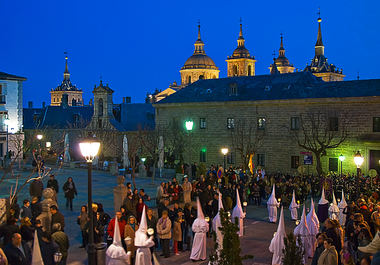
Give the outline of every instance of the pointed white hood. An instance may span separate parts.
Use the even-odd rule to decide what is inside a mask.
[[[335,205],[337,205],[337,202],[333,191],[333,202],[331,202]]]
[[[203,220],[205,219],[202,209],[199,199],[199,197],[197,197],[197,219],[201,219]]]
[[[342,196],[341,200],[338,205],[339,209],[345,209],[347,206],[347,202],[346,202],[343,190],[342,191]]]
[[[281,207],[280,219],[279,222],[278,226],[277,231],[272,239],[269,248],[269,252],[273,253],[272,264],[280,264],[283,256],[283,249],[285,248],[284,239],[286,237],[286,233],[284,220],[283,207]]]
[[[305,209],[305,205],[304,204],[300,223],[299,224],[294,230],[294,235],[297,236],[297,235],[304,236],[310,236],[310,231],[307,224],[306,217]]]
[[[138,247],[144,246],[144,243],[148,240],[147,231],[147,227],[146,210],[146,206],[144,206],[143,211],[141,216],[141,220],[139,228],[135,233],[135,237],[134,242],[135,246]]]
[[[322,205],[330,203],[328,201],[328,200],[325,199],[325,197],[324,186],[322,189],[322,193],[321,198],[318,204]]]
[[[236,190],[236,205],[233,210],[232,215],[232,217],[233,221],[235,217],[241,218],[245,218],[245,214],[243,210],[241,205],[239,193],[237,188]]]
[[[333,201],[330,205],[328,211],[331,219],[338,219],[337,213],[338,214],[339,212],[339,208],[336,201],[335,196],[333,191]]]
[[[44,265],[42,257],[40,248],[39,243],[37,232],[37,230],[35,230],[34,237],[33,249],[32,258],[32,265]]]
[[[289,207],[290,210],[294,208],[299,208],[299,206],[296,202],[295,196],[295,192],[293,189],[293,194],[291,203]]]
[[[108,248],[106,252],[107,259],[120,259],[127,258],[127,254],[122,246],[121,239],[117,217],[115,215],[115,220],[114,235],[113,242]]]
[[[275,191],[275,184],[273,184],[272,193],[269,198],[267,202],[268,207],[269,206],[273,206],[278,207],[279,205],[279,204],[276,198]]]
[[[223,208],[222,195],[219,191],[218,204],[218,214],[221,208],[222,210]]]
[[[319,220],[315,212],[314,204],[313,199],[311,199],[311,203],[309,212],[306,219],[307,219],[307,223],[309,230],[312,235],[316,235],[319,231],[319,226],[320,228],[319,221]]]

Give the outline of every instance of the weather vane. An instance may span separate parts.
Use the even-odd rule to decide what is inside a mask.
[[[273,53],[273,55],[272,53],[274,60],[276,56],[276,52],[274,48]]]

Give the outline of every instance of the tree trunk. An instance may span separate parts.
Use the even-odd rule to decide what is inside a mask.
[[[156,169],[156,161],[154,161],[153,164],[152,179],[152,184],[154,184],[155,175]]]
[[[321,160],[321,156],[320,153],[314,153],[316,158],[316,169],[318,176],[321,176],[323,173]]]

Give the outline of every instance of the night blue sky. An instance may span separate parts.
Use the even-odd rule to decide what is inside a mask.
[[[31,99],[38,107],[42,101],[50,102],[49,91],[62,81],[64,68],[64,51],[69,52],[69,67],[72,82],[84,90],[85,104],[89,101],[94,84],[98,83],[100,76],[115,91],[114,98],[115,104],[121,102],[123,96],[132,96],[132,102],[143,102],[147,92],[156,89],[165,89],[173,80],[180,81],[179,71],[186,60],[192,54],[197,32],[197,19],[201,21],[202,38],[205,43],[206,53],[213,59],[220,70],[220,77],[226,77],[226,57],[230,55],[236,47],[239,28],[239,18],[242,17],[247,49],[256,57],[256,74],[267,74],[269,65],[272,61],[273,49],[279,50],[280,32],[283,32],[287,57],[294,66],[301,69],[312,59],[317,35],[317,10],[321,8],[323,38],[326,54],[330,62],[342,68],[347,80],[355,79],[359,71],[361,79],[380,78],[378,67],[380,56],[380,37],[379,30],[380,0],[314,1],[296,0],[290,1],[141,1],[83,1],[73,0],[61,1],[55,0],[37,1],[0,1],[1,19],[0,71],[27,77],[24,87],[24,107]]]

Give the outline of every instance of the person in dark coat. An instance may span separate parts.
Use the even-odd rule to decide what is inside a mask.
[[[42,213],[42,206],[40,202],[38,201],[38,197],[33,197],[32,200],[31,206],[30,206],[32,214],[32,223],[34,226],[37,217]]]
[[[56,180],[54,175],[52,174],[51,173],[50,178],[47,183],[47,188],[51,188],[51,189],[55,190],[56,194],[57,193],[59,192],[59,188],[58,181]]]
[[[323,233],[318,233],[316,237],[317,239],[317,246],[312,260],[311,265],[318,265],[318,260],[321,254],[324,250],[324,242],[327,238],[325,234]]]
[[[52,215],[51,218],[51,226],[54,227],[52,226],[56,223],[60,223],[62,231],[64,231],[64,229],[65,223],[63,214],[59,212],[57,206],[53,205],[50,207],[50,211]]]
[[[30,265],[32,259],[31,250],[27,244],[22,241],[22,236],[18,233],[14,233],[11,238],[11,242],[4,247],[4,252],[7,258],[8,262],[9,265]]]
[[[54,254],[59,250],[59,246],[51,239],[51,235],[48,232],[44,231],[41,236],[40,245],[41,254],[43,261],[44,265],[53,265],[57,264],[54,262]]]
[[[340,236],[334,227],[333,223],[332,223],[330,218],[327,218],[325,222],[325,229],[326,227],[325,233],[327,237],[327,238],[331,238],[333,241],[332,245],[333,245],[339,254],[342,248],[342,241]]]
[[[34,227],[33,229],[30,219],[27,217],[25,217],[21,219],[20,232],[21,235],[23,240],[24,241],[28,243],[31,248],[32,244],[34,237]]]
[[[66,207],[67,209],[70,205],[70,209],[72,212],[73,208],[73,204],[72,206],[74,196],[77,195],[77,191],[74,183],[72,178],[70,177],[69,177],[63,187],[63,190],[65,194],[66,200]]]
[[[62,231],[61,230],[61,225],[58,223],[57,223],[53,225],[52,229],[52,234],[51,236],[54,242],[58,245],[59,249],[59,250],[62,254],[62,258],[61,262],[58,263],[58,265],[65,265],[67,260],[69,245],[69,240],[67,235]]]
[[[0,228],[0,238],[3,237],[3,245],[7,245],[7,244],[11,243],[12,236],[16,233],[20,233],[19,227],[16,224],[16,219],[12,218],[7,220],[6,224],[1,225]]]
[[[32,209],[31,209],[29,200],[25,199],[23,202],[23,206],[21,208],[20,214],[21,218],[23,218],[27,217],[31,220],[33,216],[32,215]]]
[[[42,196],[43,187],[43,183],[40,178],[36,179],[30,184],[29,191],[31,197],[37,197],[39,201],[40,200]]]

